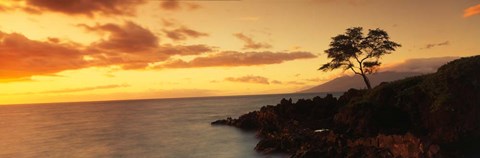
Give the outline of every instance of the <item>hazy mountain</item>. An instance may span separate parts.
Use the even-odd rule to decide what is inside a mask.
[[[377,74],[368,75],[371,83],[372,87],[376,86],[382,82],[387,82],[402,79],[408,77],[424,74],[432,73],[436,72],[437,68],[453,60],[460,58],[461,57],[434,57],[430,58],[416,58],[405,60],[404,62],[387,66],[382,68],[383,72],[375,73]],[[345,76],[334,79],[325,83],[306,90],[300,91],[300,93],[321,92],[337,92],[346,91],[351,88],[366,88],[365,84],[363,80],[358,74],[354,76]]]
[[[357,89],[364,88],[366,87],[364,82],[361,76],[360,75],[357,75],[353,76],[345,76],[339,77],[325,83],[306,90],[300,91],[300,93],[326,92],[339,92],[346,91],[351,88],[355,88]],[[415,72],[379,72],[379,73],[368,75],[369,79],[373,88],[382,82],[387,82],[402,79],[413,76],[421,75],[423,73]]]

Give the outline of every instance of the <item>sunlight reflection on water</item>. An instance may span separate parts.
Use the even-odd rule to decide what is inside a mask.
[[[192,157],[224,158],[265,157],[286,157],[286,155],[264,155],[256,153],[253,149],[258,141],[252,133],[247,133],[232,127],[218,126],[210,126],[211,121],[228,117],[237,117],[242,114],[251,111],[268,104],[273,105],[279,102],[282,97],[295,98],[312,98],[315,94],[287,94],[279,95],[199,98],[125,101],[73,103],[57,103],[53,104],[0,106],[0,157],[159,157],[163,158]]]

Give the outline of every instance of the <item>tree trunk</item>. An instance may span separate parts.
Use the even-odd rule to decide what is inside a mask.
[[[362,76],[366,85],[369,90],[371,89],[371,85],[369,80],[365,74],[360,75]]]

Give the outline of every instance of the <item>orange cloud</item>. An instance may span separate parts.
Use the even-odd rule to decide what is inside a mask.
[[[0,78],[0,83],[4,83],[17,82],[31,82],[36,80],[33,80],[29,77],[24,77],[22,78],[8,78],[6,79]]]
[[[199,55],[205,53],[212,52],[213,50],[213,48],[209,46],[205,45],[185,45],[187,46],[181,45],[175,45],[165,44],[158,48],[158,52],[162,54],[173,55]]]
[[[102,33],[106,32],[110,34],[107,39],[101,40],[92,44],[91,49],[96,50],[109,51],[109,53],[102,55],[103,57],[111,55],[118,57],[121,52],[123,55],[132,59],[147,57],[156,61],[163,60],[172,55],[197,55],[213,51],[211,47],[204,45],[170,45],[172,44],[159,45],[160,39],[149,30],[132,22],[126,22],[124,25],[110,24],[91,26],[80,24],[79,26],[84,28],[90,31]],[[194,31],[194,30],[183,28],[176,32],[182,36],[192,36],[190,37],[206,36],[206,34]],[[157,56],[150,56],[153,54],[157,54]],[[139,57],[131,57],[135,55]]]
[[[77,44],[51,37],[44,41],[39,41],[31,40],[20,34],[15,33],[9,34],[0,32],[0,82],[7,82],[18,81],[15,79],[28,78],[34,75],[47,75],[66,70],[79,69],[94,66],[107,66],[116,65],[120,66],[124,69],[144,69],[152,63],[164,61],[174,55],[198,55],[204,53],[211,52],[213,48],[205,45],[169,45],[171,44],[160,45],[159,40],[151,31],[136,24],[131,22],[127,22],[123,25],[111,24],[98,25],[94,26],[80,25],[89,31],[97,33],[109,34],[106,38],[85,46]]]
[[[282,82],[277,80],[272,80],[271,83],[274,84],[282,84]]]
[[[147,51],[152,49],[158,47],[159,39],[149,30],[132,22],[127,22],[123,25],[119,25],[110,23],[109,24],[99,25],[91,27],[86,25],[78,25],[85,28],[90,31],[104,32],[108,32],[110,34],[106,40],[102,40],[93,44],[97,48],[113,50],[123,52],[136,52]]]
[[[128,87],[131,85],[124,84],[120,85],[114,84],[110,85],[106,85],[90,87],[75,88],[71,88],[56,90],[47,91],[35,92],[20,93],[6,94],[2,94],[5,95],[23,95],[40,94],[49,94],[66,93],[70,93],[79,92],[96,90],[103,89],[110,89],[117,88]]]
[[[277,80],[271,80],[270,83],[275,84],[283,84],[298,85],[305,85],[305,84],[304,82],[292,81],[284,82]]]
[[[72,15],[84,15],[92,17],[97,14],[108,15],[135,15],[135,9],[137,5],[144,4],[147,0],[67,0],[63,1],[53,0],[26,0],[27,7],[23,8],[35,12],[41,12],[46,11],[57,12]]]
[[[175,41],[184,40],[185,40],[189,37],[194,38],[196,38],[204,36],[208,36],[208,34],[206,33],[199,32],[188,28],[183,26],[183,27],[178,28],[173,30],[163,30],[167,37]]]
[[[367,3],[372,0],[311,0],[314,2],[318,2],[323,4],[327,3],[338,2],[336,3],[341,2],[346,2],[351,5],[355,6],[367,4]]]
[[[29,77],[33,75],[37,75],[48,74],[57,72],[68,69],[78,69],[87,66],[89,63],[82,58],[86,53],[76,45],[72,44],[62,44],[47,42],[33,41],[20,34],[14,33],[9,34],[0,32],[0,79],[8,79]]]
[[[236,82],[250,83],[263,84],[271,84],[269,83],[276,84],[282,84],[299,85],[305,85],[305,83],[304,82],[294,81],[283,82],[278,80],[271,80],[265,77],[261,76],[246,75],[248,76],[234,77],[229,77],[224,79],[225,81]],[[217,81],[210,81],[213,83],[219,82]]]
[[[244,42],[244,48],[242,49],[265,49],[272,48],[272,46],[271,45],[267,43],[263,43],[255,42],[252,38],[245,35],[241,33],[235,33],[237,34],[232,34],[236,37]]]
[[[181,8],[180,3],[178,1],[174,0],[168,0],[161,2],[161,6],[160,4],[161,8],[162,8],[166,10],[177,10]]]
[[[226,81],[235,82],[251,83],[264,84],[270,84],[268,80],[268,78],[260,76],[247,75],[249,76],[235,77],[231,77],[225,78]]]
[[[175,10],[179,10],[185,7],[188,9],[193,10],[200,8],[200,5],[193,3],[184,3],[186,2],[181,3],[177,0],[165,0],[161,2],[160,7],[165,10],[170,10],[174,11]]]
[[[287,84],[298,85],[305,85],[305,83],[303,82],[294,81],[291,81],[287,82]]]
[[[190,61],[178,60],[169,61],[163,64],[158,66],[158,68],[181,68],[204,67],[216,67],[223,66],[227,67],[242,66],[264,65],[269,64],[277,64],[292,60],[303,59],[315,58],[316,56],[309,52],[291,52],[293,53],[278,52],[276,53],[267,51],[265,52],[245,52],[245,53],[234,51],[225,51],[219,53],[211,54],[205,57],[198,57]]]
[[[177,26],[179,22],[177,20],[170,18],[171,19],[163,18],[162,19],[162,24],[166,27],[168,27]]]
[[[480,4],[473,6],[468,8],[464,10],[464,15],[463,15],[465,18],[479,14],[480,14]]]
[[[5,12],[11,10],[11,8],[0,4],[0,12]]]
[[[109,23],[107,24],[98,24],[94,26],[82,25],[78,25],[88,30],[86,31],[107,35],[104,38],[85,46],[72,43],[68,41],[62,41],[58,38],[50,37],[45,41],[39,41],[31,40],[20,34],[15,33],[9,34],[0,32],[0,66],[0,82],[12,81],[22,78],[28,78],[34,75],[48,75],[62,71],[97,66],[108,66],[115,65],[120,66],[124,69],[146,69],[151,63],[165,62],[157,66],[160,68],[180,68],[203,67],[228,66],[249,66],[256,65],[277,64],[292,60],[313,58],[317,57],[310,52],[293,52],[289,53],[283,52],[248,52],[226,51],[217,53],[213,53],[214,47],[203,45],[183,45],[159,44],[160,39],[149,30],[132,22],[126,22],[122,25]],[[209,53],[205,56],[197,57],[190,61],[178,60],[168,60],[171,56],[178,55],[182,56],[189,55],[199,55]]]
[[[168,59],[169,55],[158,53],[157,50],[159,47],[159,39],[149,30],[132,22],[127,22],[123,25],[111,24],[112,23],[101,25],[92,26],[82,25],[78,25],[85,28],[90,31],[109,34],[107,38],[93,43],[89,47],[89,51],[94,52],[94,54],[90,55],[91,61],[99,64],[97,65],[121,65],[125,69],[137,69],[147,67],[148,63],[160,61]]]
[[[78,88],[68,89],[54,90],[50,91],[38,92],[39,93],[69,93],[76,92],[89,91],[101,89],[110,89],[114,88],[129,87],[129,85],[124,84],[122,85],[105,85],[101,86],[89,87]]]
[[[54,43],[59,43],[60,41],[60,39],[52,37],[50,37],[49,36],[48,41]]]

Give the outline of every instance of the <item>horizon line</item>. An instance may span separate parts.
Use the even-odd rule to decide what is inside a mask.
[[[118,99],[96,100],[74,101],[69,101],[47,102],[38,102],[26,103],[22,103],[4,104],[0,103],[0,107],[5,106],[14,106],[31,105],[35,105],[56,104],[65,103],[69,104],[74,103],[72,104],[81,103],[88,103],[109,102],[113,102],[132,101],[136,101],[157,100],[166,100],[187,99],[193,99],[210,98],[229,97],[233,97],[254,96],[264,96],[273,95],[304,94],[322,94],[320,93],[326,94],[341,93],[345,93],[343,92],[309,92],[305,93],[297,92],[292,92],[290,93],[270,93],[250,94],[228,95],[212,95],[200,96],[178,97],[170,97],[160,98],[162,97],[156,98],[144,98],[122,99]]]

